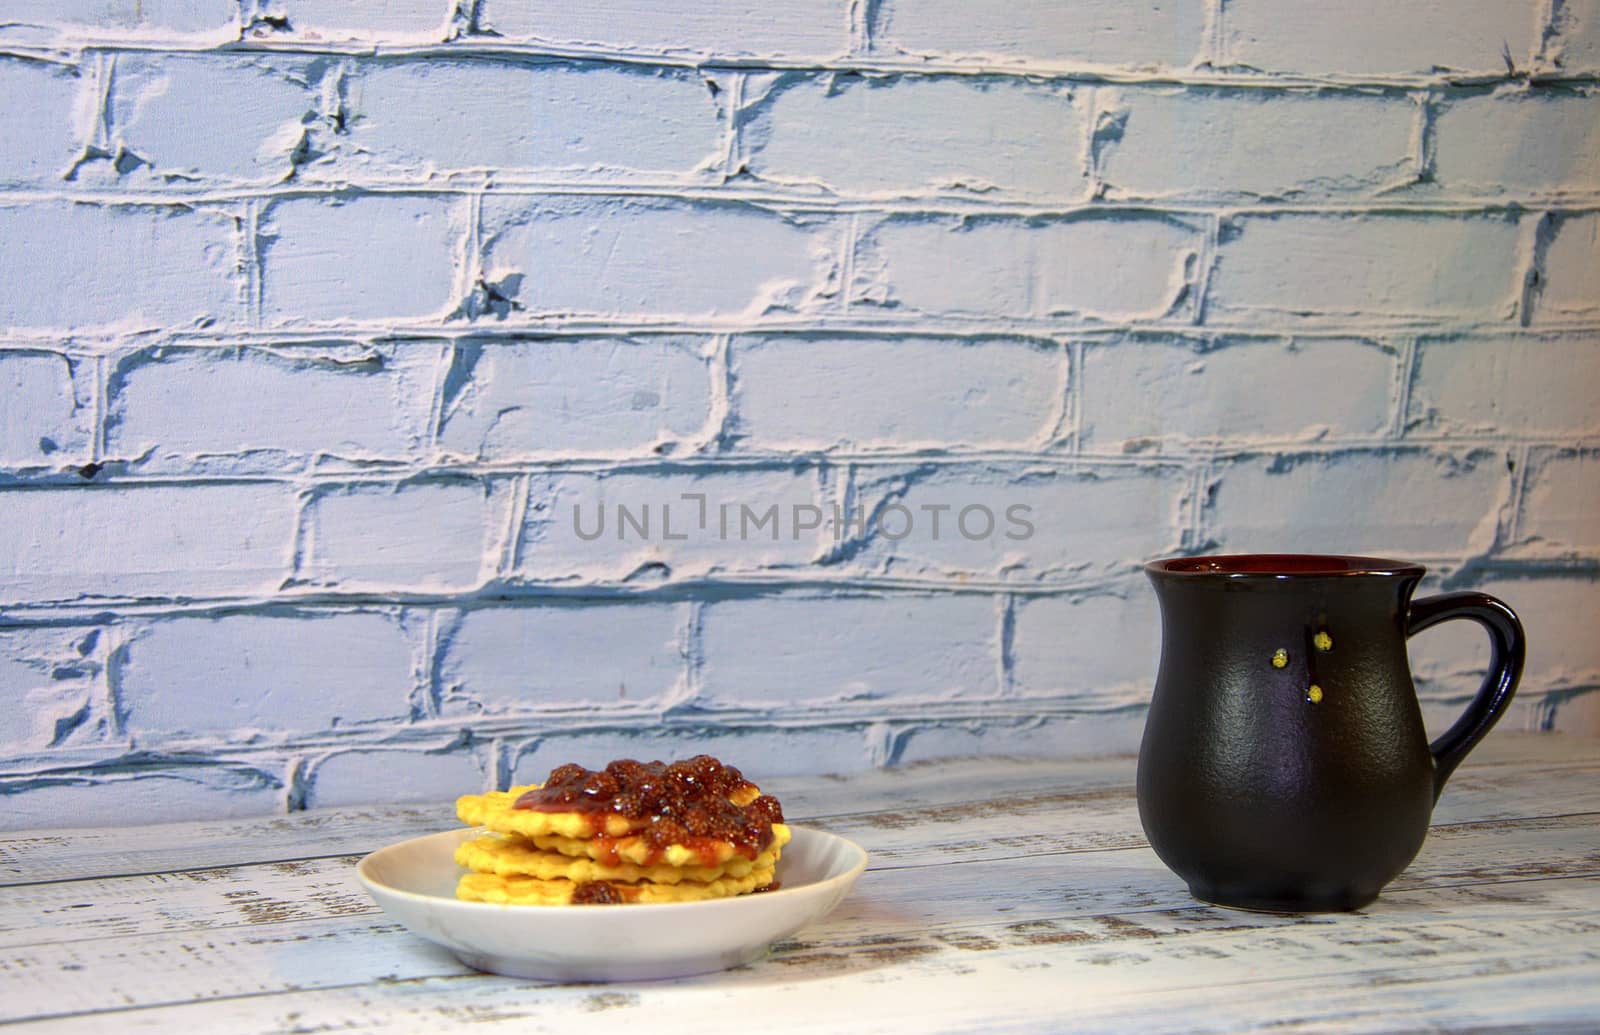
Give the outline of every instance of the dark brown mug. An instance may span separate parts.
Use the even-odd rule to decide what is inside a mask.
[[[1350,910],[1366,905],[1414,858],[1425,838],[1433,807],[1453,769],[1505,712],[1521,673],[1526,648],[1521,623],[1507,604],[1481,593],[1457,592],[1411,601],[1425,570],[1421,565],[1364,557],[1300,555],[1237,555],[1167,559],[1145,566],[1158,597],[1162,620],[1161,662],[1139,754],[1137,793],[1141,821],[1153,849],[1201,901],[1269,911]],[[1488,632],[1493,650],[1489,673],[1461,719],[1431,744],[1427,740],[1405,650],[1408,636],[1456,617],[1475,620]]]

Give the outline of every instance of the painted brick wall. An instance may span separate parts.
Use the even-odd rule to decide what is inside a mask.
[[[862,768],[960,752],[1101,752],[1134,747],[1156,662],[1156,610],[1138,563],[1174,551],[1293,549],[1401,554],[1432,566],[1429,588],[1479,586],[1511,600],[1532,628],[1532,655],[1511,727],[1600,729],[1600,407],[1600,6],[1590,0],[1362,0],[1330,5],[1268,0],[808,0],[607,0],[536,5],[488,0],[6,0],[0,35],[0,826],[156,820],[380,800],[436,800],[569,761],[713,750],[759,774]],[[1486,651],[1475,628],[1447,628],[1415,642],[1419,685],[1435,730],[1469,697]],[[743,503],[778,523],[721,535],[718,512]],[[1013,505],[1029,520],[967,535]],[[656,523],[618,535],[620,505]]]

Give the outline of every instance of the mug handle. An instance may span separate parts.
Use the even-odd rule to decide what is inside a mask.
[[[1480,624],[1489,635],[1491,646],[1490,670],[1466,711],[1450,728],[1430,745],[1435,770],[1434,801],[1438,800],[1446,781],[1470,750],[1484,737],[1500,718],[1510,703],[1522,673],[1525,657],[1525,638],[1520,620],[1507,604],[1491,596],[1476,592],[1455,592],[1425,598],[1411,603],[1406,620],[1406,636],[1410,637],[1439,623],[1454,619],[1471,619]]]

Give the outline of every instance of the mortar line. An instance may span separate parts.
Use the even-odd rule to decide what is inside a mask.
[[[703,633],[705,601],[697,598],[688,601],[685,610],[680,652],[683,662],[681,673],[681,689],[674,693],[670,693],[664,704],[664,711],[669,712],[676,707],[701,701],[704,693],[704,638]]]
[[[189,347],[250,347],[342,345],[366,346],[430,344],[472,339],[527,342],[536,346],[552,339],[695,335],[707,338],[723,334],[809,335],[821,332],[861,338],[936,337],[963,339],[1010,337],[1051,344],[1067,335],[1087,341],[1123,340],[1221,339],[1259,342],[1372,338],[1410,333],[1480,340],[1544,340],[1591,336],[1600,331],[1600,318],[1543,319],[1529,328],[1501,319],[1375,321],[1370,319],[1321,320],[1306,324],[1211,320],[1200,328],[1187,319],[1133,319],[1113,323],[1088,319],[1076,325],[1062,317],[1042,321],[1000,316],[975,320],[939,314],[911,314],[885,319],[865,315],[839,320],[822,311],[791,319],[647,318],[538,318],[522,324],[471,327],[392,323],[258,329],[244,326],[199,331],[181,328],[129,332],[20,328],[10,333],[2,351],[59,351],[63,337],[70,337],[75,352],[86,357],[159,343]]]
[[[1061,336],[1053,341],[1057,367],[1056,388],[1052,405],[1052,412],[1036,438],[1041,452],[1060,448],[1069,454],[1076,451],[1073,432],[1074,409],[1072,400],[1073,384],[1078,372],[1077,368],[1072,359],[1073,340]]]
[[[873,0],[849,0],[847,11],[847,56],[851,59],[869,60],[872,51],[871,22]]]
[[[998,617],[996,672],[998,697],[1007,698],[1015,696],[1016,683],[1015,676],[1015,649],[1016,595],[1008,593],[996,595]]]
[[[531,475],[523,474],[512,479],[501,549],[496,564],[496,577],[503,579],[512,577],[515,573],[525,532],[528,502],[531,491]]]
[[[1410,95],[1415,105],[1411,130],[1410,146],[1413,150],[1413,183],[1431,183],[1434,179],[1437,141],[1436,120],[1437,115],[1436,100],[1429,90],[1417,90]]]
[[[241,255],[241,261],[244,267],[245,285],[246,322],[254,328],[261,329],[264,325],[264,283],[260,227],[260,200],[255,198],[247,198],[244,203]]]
[[[1396,378],[1388,434],[1397,439],[1405,438],[1413,383],[1417,373],[1418,361],[1418,338],[1414,335],[1407,335],[1398,339],[1399,351],[1396,361]]]
[[[1214,69],[1230,67],[1227,51],[1226,18],[1226,0],[1205,0],[1202,36],[1196,67]]]
[[[445,415],[443,395],[449,370],[453,367],[460,341],[440,343],[436,356],[429,405],[427,436],[430,463],[442,463],[440,442]]]
[[[776,214],[829,216],[851,213],[1077,219],[1100,219],[1114,213],[1155,218],[1323,216],[1446,217],[1515,215],[1535,207],[1563,214],[1587,214],[1600,210],[1600,190],[1537,190],[1513,199],[1497,195],[1402,197],[1376,190],[1360,196],[1288,200],[1203,192],[1182,196],[1155,195],[1086,201],[1081,195],[1041,199],[1024,195],[983,196],[935,190],[889,198],[836,193],[827,195],[775,182],[708,183],[702,179],[603,181],[572,177],[520,175],[533,170],[504,170],[488,185],[479,174],[448,174],[434,179],[356,178],[318,183],[300,179],[270,184],[231,183],[220,179],[197,187],[44,188],[19,186],[0,189],[0,202],[11,204],[79,203],[174,208],[301,199],[324,200],[330,195],[437,197],[453,200],[475,193],[493,193],[496,198],[531,202],[553,198],[654,199],[770,210]]]
[[[126,748],[132,748],[128,735],[121,683],[121,657],[125,643],[128,638],[126,630],[115,625],[101,626],[104,653],[103,670],[104,701],[107,712],[108,738]]]
[[[1536,71],[1556,68],[1550,50],[1553,41],[1559,46],[1559,42],[1563,36],[1563,16],[1564,0],[1541,0],[1538,9],[1538,47],[1533,58]]]
[[[1529,79],[1539,83],[1587,85],[1600,81],[1600,75],[1586,71],[1553,71],[1531,77],[1510,74],[1503,68],[1408,74],[1285,73],[1268,79],[1259,75],[1211,70],[1200,65],[1156,71],[1111,69],[1068,62],[970,60],[917,55],[900,57],[888,54],[818,60],[802,57],[752,56],[712,52],[666,52],[477,36],[469,46],[441,40],[418,43],[408,39],[312,42],[302,39],[243,36],[228,44],[228,53],[327,56],[421,58],[455,58],[467,54],[479,57],[525,60],[538,63],[578,60],[610,64],[701,70],[856,72],[864,74],[1018,78],[1034,81],[1069,81],[1160,86],[1224,86],[1258,90],[1309,88],[1405,90],[1420,87],[1486,87]],[[216,41],[181,36],[162,39],[102,35],[84,37],[74,45],[84,51],[145,54],[214,54]],[[60,62],[61,47],[31,46],[14,42],[0,45],[0,56]]]
[[[442,696],[444,691],[439,679],[440,668],[442,663],[441,630],[447,615],[446,609],[430,608],[427,612],[427,617],[423,679],[423,698],[427,718],[443,718]],[[455,616],[452,610],[449,615]]]
[[[311,781],[314,777],[306,757],[297,753],[287,759],[284,769],[282,803],[284,814],[305,810],[312,787]]]
[[[1067,429],[1067,451],[1074,455],[1083,453],[1083,426],[1085,407],[1086,343],[1075,337],[1068,345],[1065,360],[1066,369],[1064,375],[1067,379],[1064,407],[1064,416],[1068,422]]]
[[[1511,496],[1505,531],[1505,544],[1515,544],[1521,536],[1522,514],[1528,481],[1532,451],[1530,445],[1522,444],[1513,448],[1513,456],[1516,462],[1516,469],[1512,476]]]
[[[1187,551],[1209,548],[1207,529],[1209,522],[1209,512],[1206,505],[1209,485],[1213,476],[1214,468],[1212,459],[1204,458],[1196,463],[1191,474],[1189,509],[1187,526],[1179,531],[1180,546]]]
[[[735,408],[731,350],[732,334],[720,333],[710,336],[710,352],[707,357],[707,373],[709,390],[706,428],[707,436],[694,451],[699,455],[712,456],[722,453],[732,432],[735,419]]]
[[[743,128],[746,80],[746,73],[732,70],[727,77],[727,106],[728,116],[722,144],[723,150],[721,181],[725,184],[737,177],[742,170],[744,161]]]
[[[461,299],[461,309],[471,315],[471,306],[479,285],[486,283],[486,274],[482,261],[482,245],[481,232],[483,191],[479,189],[465,192],[466,208],[465,226],[461,244],[460,261],[457,267],[456,297]]]
[[[1086,200],[1091,202],[1099,200],[1105,187],[1101,174],[1097,143],[1098,125],[1101,97],[1101,87],[1093,85],[1084,88],[1083,92],[1087,99],[1083,148],[1084,156],[1084,167],[1087,184]]]
[[[1252,441],[1225,447],[1205,439],[1155,455],[1128,454],[1120,451],[1074,453],[1028,449],[983,448],[960,451],[944,450],[757,452],[663,458],[652,454],[627,457],[520,457],[513,461],[467,462],[436,467],[399,466],[377,471],[358,468],[216,475],[185,473],[121,473],[81,488],[91,492],[138,486],[192,487],[239,485],[280,485],[311,493],[319,489],[399,485],[433,480],[478,481],[570,473],[599,474],[643,471],[669,476],[745,470],[797,470],[811,467],[848,464],[892,468],[910,464],[952,467],[1004,464],[1051,467],[1065,471],[1185,469],[1196,460],[1233,460],[1277,456],[1310,457],[1357,451],[1396,451],[1424,455],[1481,452],[1520,443],[1590,449],[1600,448],[1595,433],[1555,438],[1549,435],[1416,435],[1397,443],[1386,431],[1377,434],[1331,438],[1298,438]],[[79,486],[81,479],[57,476],[47,480],[0,482],[0,492],[54,491],[66,485]]]
[[[1520,260],[1517,265],[1520,271],[1515,305],[1517,322],[1526,329],[1531,326],[1537,301],[1543,290],[1545,261],[1549,247],[1554,238],[1559,221],[1554,211],[1546,209],[1530,220],[1524,215],[1519,226],[1518,252]]]
[[[1024,584],[993,576],[954,572],[937,576],[821,575],[816,572],[773,572],[691,579],[644,589],[619,581],[593,581],[578,587],[538,582],[445,594],[409,593],[403,591],[338,593],[328,592],[262,597],[145,599],[140,601],[98,600],[65,606],[58,603],[8,605],[2,629],[74,628],[91,623],[110,628],[166,618],[218,618],[242,615],[310,615],[339,612],[389,613],[405,607],[434,607],[465,612],[490,607],[566,608],[642,602],[681,603],[712,593],[735,599],[910,596],[915,597],[987,596],[1009,592],[1019,597],[1075,600],[1098,595],[1136,572],[1131,568],[1101,578],[1086,580],[1055,576]],[[1427,554],[1414,558],[1436,569],[1458,570],[1467,565],[1490,572],[1534,573],[1561,578],[1600,575],[1600,553],[1582,556],[1519,558],[1497,555]]]
[[[94,64],[95,84],[97,95],[93,128],[93,145],[106,155],[111,155],[111,104],[116,65],[116,55],[97,51]]]
[[[495,791],[508,789],[512,784],[514,773],[514,763],[511,756],[510,745],[505,737],[495,737],[489,741],[489,764],[486,769],[486,791]]]
[[[852,308],[851,301],[853,297],[856,277],[857,251],[860,234],[860,213],[851,212],[846,220],[843,235],[843,265],[838,303],[837,307],[841,316],[848,316]]]
[[[1215,266],[1217,262],[1224,217],[1220,214],[1212,213],[1207,221],[1201,235],[1198,269],[1193,282],[1194,298],[1190,323],[1195,326],[1206,325],[1206,308]]]
[[[316,493],[316,484],[308,485],[298,479],[292,484],[296,484],[293,533],[291,538],[289,562],[290,570],[288,577],[284,581],[284,585],[302,585],[309,581],[308,572],[315,566],[315,539],[310,512]]]
[[[92,414],[93,426],[90,445],[91,451],[90,461],[97,464],[103,461],[106,451],[106,423],[107,417],[110,373],[108,358],[105,354],[98,354],[93,357],[94,361],[94,372]]]

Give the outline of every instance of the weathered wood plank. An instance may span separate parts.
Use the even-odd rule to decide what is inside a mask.
[[[450,803],[427,806],[323,810],[254,819],[82,830],[39,831],[0,840],[0,887],[17,884],[365,853],[384,845],[457,825]],[[1105,815],[1120,814],[1117,804],[1131,808],[1135,760],[1129,756],[1094,759],[965,759],[839,776],[786,778],[771,789],[780,794],[790,818],[842,832],[860,827],[851,817],[881,814],[878,824],[959,821],[973,811],[959,805],[1005,799],[1034,804],[1041,813],[1098,802]],[[1436,824],[1584,811],[1592,807],[1591,789],[1600,778],[1600,740],[1533,734],[1495,733],[1473,754],[1452,780],[1435,815]]]
[[[1421,1025],[1531,1023],[1547,1031],[1600,1018],[1600,822],[1590,813],[1600,760],[1595,742],[1495,735],[1451,783],[1421,856],[1369,911],[1338,917],[1269,917],[1198,906],[1144,846],[1132,802],[1133,760],[968,760],[844,778],[814,778],[780,790],[791,814],[856,838],[874,853],[874,869],[838,911],[750,968],[681,982],[608,988],[539,986],[468,973],[450,957],[378,915],[353,880],[350,857],[380,844],[454,825],[447,808],[344,810],[251,821],[30,836],[0,843],[0,881],[51,872],[48,882],[0,889],[0,1020],[27,1018],[23,1030],[169,1029],[175,1025],[247,1031],[341,1027],[431,1031],[467,1020],[519,1030],[571,1030],[578,1012],[674,1031],[733,1010],[778,1030],[880,1030],[912,1023],[928,1030],[1037,1030],[1042,1027],[1201,1030],[1280,1024],[1332,1031],[1387,1028],[1407,1017]]]
[[[1029,1031],[1053,1027],[1223,1031],[1295,1023],[1321,1032],[1391,1028],[1404,1017],[1478,1025],[1516,1021],[1545,1031],[1593,1020],[1600,1008],[1600,986],[1591,979],[1600,960],[1600,916],[1593,879],[1528,881],[1514,899],[1483,900],[1480,888],[1435,889],[1395,894],[1364,914],[1301,919],[1259,916],[1198,907],[1027,924],[996,922],[984,930],[906,939],[869,938],[828,949],[797,941],[764,962],[730,972],[674,982],[608,986],[545,986],[485,976],[452,975],[291,991],[259,997],[222,984],[208,1001],[40,1020],[20,1026],[23,1031],[227,1030],[243,1032],[341,1030],[421,1031],[473,1021],[475,1030],[558,1031],[603,1010],[606,1027],[648,1025],[652,1031],[704,1030],[709,1018],[761,1016],[763,1029],[787,1031]],[[297,974],[312,964],[287,960]]]
[[[0,893],[0,947],[170,930],[178,931],[369,913],[376,908],[353,879],[354,856],[337,857],[36,885]],[[1041,869],[1071,874],[1081,865],[1072,854],[1145,847],[1135,819],[1124,806],[1105,814],[1080,808],[1034,815],[1032,800],[1010,806],[1000,803],[960,824],[902,823],[874,827],[869,816],[863,830],[851,830],[845,820],[832,824],[837,831],[858,837],[872,852],[872,869],[907,870],[905,880],[922,883],[931,878],[910,870],[994,860],[1038,859]],[[1600,839],[1585,836],[1600,823],[1600,813],[1513,821],[1498,820],[1435,828],[1415,863],[1394,883],[1397,888],[1600,871]],[[1177,878],[1158,870],[1175,887]],[[1034,832],[1015,835],[1019,826]]]
[[[20,901],[6,909],[0,967],[0,1016],[24,1016],[71,987],[79,1009],[109,1009],[226,994],[260,994],[358,980],[403,979],[462,972],[458,964],[377,915],[342,859],[205,871],[199,883],[168,875],[28,888],[28,892],[95,890],[88,910],[69,895],[42,900],[30,921]],[[1146,847],[883,869],[865,874],[856,892],[804,942],[812,951],[832,956],[866,944],[873,953],[941,931],[957,944],[970,932],[998,926],[1015,933],[1013,940],[1051,942],[1065,921],[1081,922],[1072,940],[1083,940],[1104,914],[1194,910],[1196,904]],[[1478,885],[1483,903],[1520,901],[1532,876],[1600,873],[1600,847],[1589,836],[1595,816],[1482,826],[1443,838],[1393,888],[1422,891],[1457,884]],[[1248,916],[1252,929],[1323,923],[1323,918],[1283,918],[1210,911],[1225,916]],[[91,987],[82,987],[81,973],[97,975]]]

